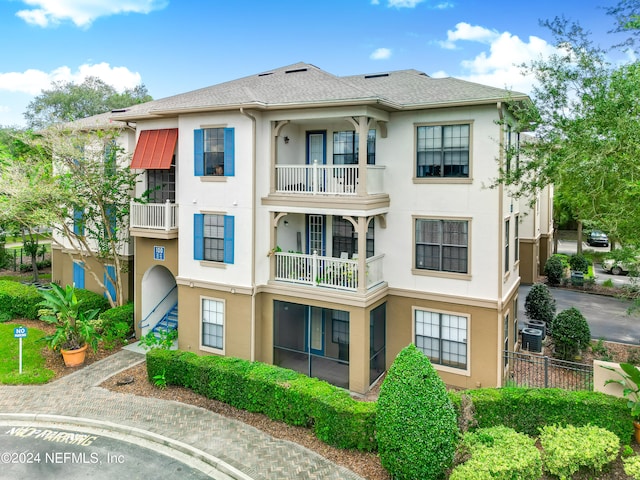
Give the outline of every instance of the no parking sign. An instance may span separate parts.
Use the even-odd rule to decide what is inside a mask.
[[[19,374],[23,373],[22,372],[22,339],[27,337],[27,328],[22,326],[21,326],[14,329],[14,338],[18,338],[19,340]]]

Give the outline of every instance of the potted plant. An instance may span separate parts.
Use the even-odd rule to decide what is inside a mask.
[[[605,385],[612,383],[620,384],[623,388],[622,394],[629,400],[627,404],[630,409],[635,429],[635,436],[636,442],[640,443],[640,370],[630,363],[620,363],[621,372],[611,367],[604,366],[602,367],[612,371],[621,377],[620,379],[610,379],[605,382]]]
[[[66,366],[78,366],[84,363],[86,351],[89,346],[95,351],[97,347],[99,336],[92,322],[99,313],[99,309],[86,310],[82,308],[82,301],[77,298],[73,286],[67,285],[64,289],[58,285],[51,284],[52,289],[40,292],[44,300],[38,304],[43,307],[39,312],[40,319],[48,323],[55,325],[56,329],[54,333],[42,338],[52,350],[61,352]]]

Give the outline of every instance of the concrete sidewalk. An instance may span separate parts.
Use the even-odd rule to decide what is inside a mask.
[[[135,438],[155,439],[159,443],[164,443],[207,463],[229,477],[237,480],[328,479],[362,479],[358,475],[297,444],[274,438],[252,427],[201,408],[176,402],[113,392],[99,387],[104,380],[145,360],[141,354],[125,350],[115,354],[47,385],[39,386],[0,386],[0,420],[17,419],[52,422],[57,421],[81,426],[85,424],[130,434],[129,442],[136,443]]]

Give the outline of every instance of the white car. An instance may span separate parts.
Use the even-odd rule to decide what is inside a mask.
[[[614,275],[618,275],[627,274],[630,270],[638,268],[637,264],[633,264],[626,262],[622,261],[618,261],[614,259],[605,259],[602,264],[602,268],[605,272],[610,273]]]

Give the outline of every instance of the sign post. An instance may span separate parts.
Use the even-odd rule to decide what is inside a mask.
[[[27,328],[22,326],[21,326],[14,329],[14,338],[18,338],[19,340],[19,374],[22,374],[22,339],[27,337]]]

